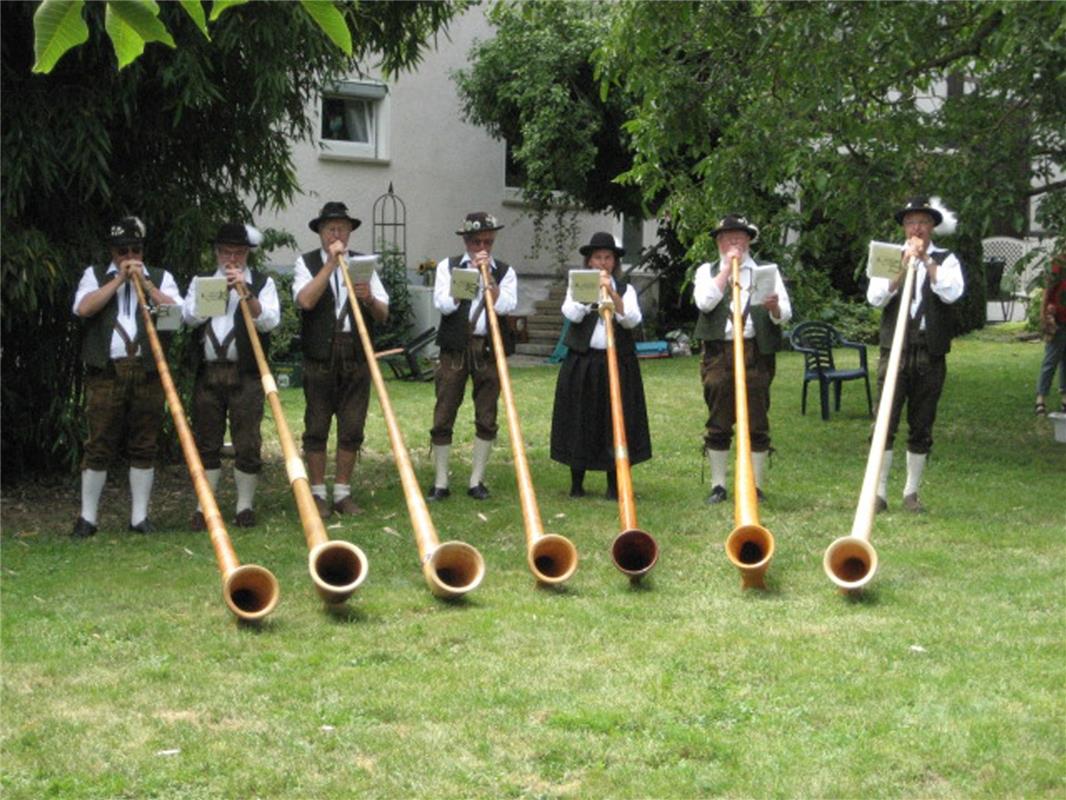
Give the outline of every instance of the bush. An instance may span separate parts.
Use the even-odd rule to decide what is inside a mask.
[[[790,273],[786,272],[786,282],[793,311],[793,324],[808,320],[824,321],[834,326],[846,340],[875,344],[878,340],[880,312],[864,302],[847,300],[831,285],[828,273],[798,269]]]

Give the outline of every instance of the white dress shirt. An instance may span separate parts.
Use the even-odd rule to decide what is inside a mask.
[[[594,310],[592,304],[581,303],[574,301],[569,286],[561,310],[563,315],[572,322],[576,324],[582,322],[589,313],[597,313],[597,321],[589,345],[591,349],[605,350],[607,346],[605,326],[598,310]],[[614,315],[614,321],[625,329],[633,329],[642,322],[642,314],[637,293],[633,285],[629,284],[622,296],[624,314],[619,314],[616,308]],[[617,289],[617,284],[612,276],[612,288]]]
[[[706,262],[698,267],[695,277],[693,298],[700,311],[708,313],[715,309],[725,296],[715,281],[714,263]],[[776,270],[774,292],[778,295],[779,317],[769,314],[770,320],[779,326],[788,322],[792,316],[791,303],[779,269]],[[740,299],[742,310],[748,306],[753,270],[756,264],[749,252],[740,266]],[[754,323],[749,312],[745,320],[743,336],[748,339],[755,336]],[[726,319],[725,338],[731,341],[733,337],[733,321],[731,313]],[[759,266],[765,267],[774,265],[764,264]],[[732,302],[730,290],[730,298],[728,302]],[[715,263],[721,265],[721,261]]]
[[[347,290],[345,280],[338,267],[330,277],[330,283],[334,296],[334,317],[338,319],[347,299]],[[294,301],[302,290],[313,278],[301,255],[295,262],[293,284],[292,288]],[[372,297],[387,306],[389,305],[389,296],[375,269],[371,276],[370,289]],[[342,330],[347,333],[352,331],[351,316],[345,313]],[[320,248],[320,255],[324,266],[329,261],[330,254]]]
[[[449,267],[449,258],[444,258],[436,267],[433,297],[436,308],[444,315],[455,313],[461,303],[451,297],[451,273]],[[516,271],[513,264],[499,283],[499,296],[494,305],[497,315],[507,315],[517,307],[517,282]],[[475,336],[488,336],[487,321],[487,309],[481,303],[484,293],[483,282],[479,279],[478,291],[471,302],[469,314]],[[469,254],[465,252],[457,268],[473,268]],[[496,267],[496,261],[490,257],[490,271]],[[473,319],[477,312],[477,320]]]
[[[139,325],[140,313],[136,291],[128,279],[117,291],[115,295],[118,305],[117,324],[121,326],[129,337],[135,343]],[[86,268],[80,280],[73,302],[73,313],[80,317],[78,308],[86,296],[100,288],[94,268],[90,266]],[[164,270],[162,283],[157,289],[172,298],[180,308],[183,304],[183,299],[177,284],[169,271]],[[127,358],[126,343],[117,331],[113,331],[110,343],[110,359]],[[106,273],[109,282],[118,272],[117,265],[111,262]],[[139,346],[136,355],[141,355]]]
[[[951,304],[958,300],[964,292],[964,282],[960,263],[954,254],[950,254],[938,267],[936,279],[929,287],[944,303]],[[883,309],[900,290],[890,290],[890,279],[871,277],[867,292],[867,301],[874,307]],[[915,286],[911,302],[910,315],[912,320],[917,313],[921,302],[924,283],[927,277],[925,264],[919,261],[915,275]],[[931,257],[934,252],[945,252],[944,248],[936,248],[931,241],[927,248],[927,254]],[[926,321],[924,315],[920,322],[920,330],[925,330]]]
[[[194,277],[185,302],[182,313],[183,321],[192,329],[207,322],[211,327],[218,342],[223,343],[235,325],[244,325],[243,314],[238,310],[239,300],[236,290],[228,290],[226,314],[218,317],[205,317],[197,315],[197,283],[200,277]],[[261,308],[260,316],[254,319],[255,328],[261,333],[267,333],[277,327],[281,320],[280,304],[275,284],[272,278],[267,277],[258,297]],[[236,339],[231,340],[225,353],[217,354],[210,336],[204,336],[204,355],[207,361],[237,361]],[[252,282],[251,268],[245,267],[242,280],[250,287]],[[213,277],[225,278],[225,269],[219,265]]]

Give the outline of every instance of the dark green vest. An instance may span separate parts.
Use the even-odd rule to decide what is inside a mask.
[[[731,305],[731,295],[727,294],[711,312],[700,311],[694,334],[695,338],[706,341],[720,341],[725,340],[726,321],[732,318]],[[749,313],[754,325],[756,342],[760,353],[765,354],[775,353],[782,348],[782,337],[781,326],[773,322],[768,311],[762,305],[750,306]],[[720,260],[712,271],[712,275],[717,275],[721,267]],[[757,265],[771,263],[756,260]]]
[[[301,341],[304,357],[327,362],[331,358],[334,335],[337,328],[337,319],[335,315],[335,306],[336,298],[332,288],[332,276],[317,304],[310,310],[301,310]],[[305,264],[313,279],[324,266],[320,249],[302,255]],[[364,319],[371,341],[374,342],[374,321],[369,315],[363,314]],[[361,345],[357,343],[355,349],[356,361],[365,362],[365,354]],[[357,328],[353,312],[349,306],[348,310],[352,333],[356,336]],[[348,257],[361,254],[349,250]]]
[[[925,342],[930,355],[941,356],[949,352],[954,330],[954,317],[951,305],[940,299],[933,291],[927,276],[921,289],[922,301],[919,310],[919,316],[924,315],[926,324],[925,331]],[[899,311],[900,295],[896,294],[883,309],[879,337],[879,347],[886,349],[891,349],[895,326]],[[930,254],[939,266],[952,254],[948,251],[937,251]]]
[[[469,318],[471,307],[471,300],[462,300],[455,312],[442,316],[435,343],[443,350],[461,351],[468,347],[472,330],[472,324]],[[513,338],[505,321],[505,314],[499,317],[501,332],[501,337],[504,341],[505,354],[510,355],[513,351]],[[506,262],[495,260],[495,265],[492,269],[492,276],[498,286],[511,268]],[[452,256],[448,261],[449,272],[458,267],[462,260],[462,256]]]
[[[258,374],[258,367],[243,316],[238,305],[232,317],[234,323],[235,337],[238,359],[238,368],[240,372]],[[204,343],[208,327],[211,323],[211,317],[204,323],[193,330],[193,345],[189,348],[191,366],[194,375],[198,373],[201,365],[205,360],[204,351]],[[250,292],[257,299],[267,280],[267,276],[252,268],[251,273],[252,280]],[[266,333],[258,333],[265,355],[269,356],[270,335]],[[200,277],[215,277],[213,272]]]
[[[584,354],[590,350],[590,342],[597,323],[601,317],[599,311],[588,313],[580,323],[575,323],[571,321],[564,339],[564,343],[569,350],[577,353]],[[616,349],[619,355],[627,355],[635,352],[635,345],[631,334],[629,330],[615,323],[614,328]],[[628,280],[621,278],[615,278],[616,290],[619,295],[624,295],[629,284]]]
[[[83,329],[81,355],[84,366],[100,369],[106,368],[110,361],[110,343],[118,313],[119,296],[125,292],[125,288],[121,287],[118,291],[98,314],[83,321]],[[155,372],[157,368],[139,310],[136,314],[137,332],[134,341],[139,345],[142,359],[148,371]],[[162,268],[146,267],[149,279],[157,287],[161,287],[165,272]],[[92,267],[99,287],[108,282],[107,271],[109,265]],[[165,353],[170,339],[170,333],[160,333],[159,337]],[[135,294],[132,301],[137,302]]]

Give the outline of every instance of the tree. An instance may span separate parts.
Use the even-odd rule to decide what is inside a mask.
[[[292,143],[313,134],[313,110],[308,103],[325,85],[359,68],[360,59],[344,55],[297,4],[267,3],[233,7],[213,23],[210,42],[179,4],[161,4],[158,17],[176,41],[176,49],[150,47],[127,68],[117,71],[105,31],[103,4],[86,4],[89,36],[85,44],[70,51],[48,75],[33,75],[33,3],[2,3],[2,80],[5,105],[0,156],[4,178],[2,191],[2,446],[3,480],[10,481],[28,473],[73,467],[80,451],[79,328],[70,311],[73,291],[84,267],[104,256],[105,227],[121,214],[136,213],[148,224],[148,262],[168,267],[183,285],[199,270],[208,239],[221,220],[250,219],[255,212],[288,204],[299,189],[291,154]],[[376,51],[385,67],[398,71],[416,64],[427,41],[462,8],[435,3],[348,3],[339,5],[360,55]]]

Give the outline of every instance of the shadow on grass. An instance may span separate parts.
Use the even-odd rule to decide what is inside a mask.
[[[347,603],[340,603],[336,604],[324,604],[324,614],[331,622],[339,624],[364,623],[368,618],[367,614],[362,610]]]

